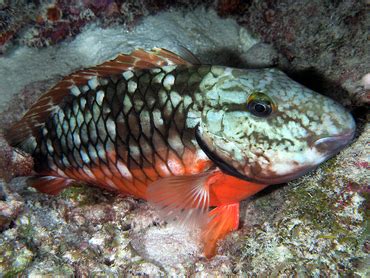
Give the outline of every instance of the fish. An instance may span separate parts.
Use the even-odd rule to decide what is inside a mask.
[[[80,70],[65,77],[36,101],[20,120],[7,130],[5,135],[10,145],[31,154],[35,162],[34,176],[29,179],[29,184],[41,192],[55,195],[74,183],[82,182],[108,190],[119,194],[149,201],[167,221],[177,221],[200,229],[204,256],[210,258],[216,254],[218,242],[231,232],[238,229],[239,223],[240,202],[271,185],[285,183],[302,176],[336,154],[353,140],[356,127],[353,117],[345,108],[331,99],[307,88],[291,79],[283,72],[275,68],[255,69],[243,69],[204,64],[188,51],[179,55],[162,48],[154,48],[148,51],[139,48],[128,54],[120,54],[114,59],[93,67]]]

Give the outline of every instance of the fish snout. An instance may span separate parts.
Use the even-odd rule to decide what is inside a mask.
[[[325,155],[329,157],[335,154],[345,147],[347,145],[353,140],[355,133],[355,128],[352,128],[341,134],[336,135],[332,136],[329,136],[317,139],[314,143],[314,147],[320,152],[325,154]]]

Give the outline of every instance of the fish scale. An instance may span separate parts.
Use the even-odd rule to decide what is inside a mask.
[[[51,116],[44,128],[44,134],[39,137],[34,155],[37,159],[37,165],[39,169],[53,169],[56,165],[62,172],[70,167],[77,168],[90,168],[94,165],[99,167],[100,163],[109,164],[107,154],[114,153],[119,161],[127,166],[134,178],[146,183],[158,178],[179,173],[185,166],[182,159],[186,148],[194,152],[197,148],[191,139],[194,133],[194,128],[186,128],[186,115],[193,105],[189,102],[185,108],[183,99],[185,95],[193,99],[193,92],[188,88],[198,86],[194,80],[200,81],[198,70],[178,67],[167,73],[159,68],[157,73],[147,70],[132,72],[132,76],[126,79],[123,75],[116,75],[106,78],[105,85],[100,84],[83,93],[83,85],[74,90],[80,94],[71,96],[62,103],[58,111]],[[164,83],[168,77],[174,77],[174,85],[166,88]],[[167,163],[171,159],[180,165],[171,166]],[[129,91],[129,86],[135,87],[135,91]],[[181,75],[180,80],[176,79],[176,75]],[[181,91],[182,95],[178,94],[176,90]],[[179,98],[175,104],[175,97]],[[148,103],[148,99],[154,99]],[[162,76],[160,81],[158,75]]]

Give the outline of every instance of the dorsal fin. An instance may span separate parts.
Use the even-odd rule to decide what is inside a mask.
[[[178,54],[179,52],[179,56],[180,56],[187,61],[194,65],[201,65],[201,62],[195,54],[194,54],[188,49],[184,46],[183,45],[179,45],[177,51]]]
[[[7,130],[5,135],[11,146],[16,146],[25,144],[32,136],[37,137],[39,133],[39,128],[43,126],[47,118],[56,110],[63,99],[74,91],[79,94],[78,86],[87,84],[87,81],[95,77],[99,78],[103,78],[113,74],[118,74],[128,70],[148,69],[172,65],[182,65],[191,66],[192,64],[174,53],[165,49],[155,47],[152,51],[147,51],[140,49],[133,51],[130,55],[122,54],[118,55],[115,59],[105,62],[100,65],[78,71],[66,77],[58,83],[42,96],[36,102],[28,111],[19,122],[15,123],[11,128]]]

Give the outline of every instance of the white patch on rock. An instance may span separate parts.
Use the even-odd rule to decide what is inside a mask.
[[[139,235],[133,239],[132,244],[133,248],[144,258],[157,263],[164,267],[172,267],[183,263],[187,263],[189,264],[195,261],[200,254],[200,245],[197,239],[198,235],[197,231],[190,230],[185,227],[180,227],[173,224],[162,228],[154,227],[149,228],[144,234]]]

